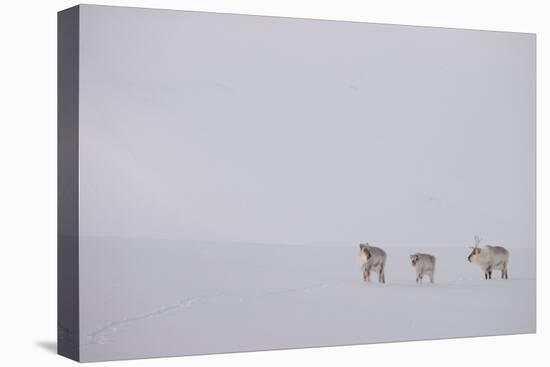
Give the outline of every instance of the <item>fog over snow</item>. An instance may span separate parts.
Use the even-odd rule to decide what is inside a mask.
[[[516,246],[534,245],[535,205],[535,68],[535,36],[525,34],[391,26],[342,22],[308,21],[195,13],[162,12],[145,19],[140,10],[92,7],[82,16],[91,26],[83,30],[81,100],[81,186],[83,234],[177,239],[296,244],[328,243],[345,246],[363,239],[391,243],[464,244],[477,234],[486,239]],[[146,40],[137,44],[130,39]]]

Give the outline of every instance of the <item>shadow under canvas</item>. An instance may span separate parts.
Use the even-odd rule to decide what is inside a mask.
[[[41,348],[51,353],[57,354],[57,345],[56,341],[36,341],[36,345]]]

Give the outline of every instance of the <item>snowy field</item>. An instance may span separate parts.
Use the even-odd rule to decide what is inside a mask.
[[[356,245],[327,247],[145,240],[82,238],[80,255],[90,260],[81,264],[81,359],[85,361],[307,347],[535,332],[535,251],[510,248],[509,281],[502,281],[497,271],[492,281],[485,281],[479,268],[467,262],[468,246],[432,249],[423,247],[383,246],[388,254],[385,286],[374,282],[365,285],[358,267]],[[415,273],[407,256],[415,251],[431,252],[438,258],[434,284],[415,285]],[[87,264],[102,264],[101,268],[89,268]]]

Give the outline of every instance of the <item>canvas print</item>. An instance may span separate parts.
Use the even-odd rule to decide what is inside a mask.
[[[373,343],[535,332],[535,38],[533,34],[85,5],[59,12],[59,152],[58,347],[61,354],[80,361],[94,361]]]

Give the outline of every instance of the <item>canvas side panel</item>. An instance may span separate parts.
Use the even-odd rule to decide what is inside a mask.
[[[57,265],[58,269],[57,280],[57,310],[58,330],[57,345],[59,354],[74,360],[79,360],[79,241],[78,236],[79,214],[79,152],[78,148],[79,126],[79,6],[64,10],[58,13],[58,234]]]

